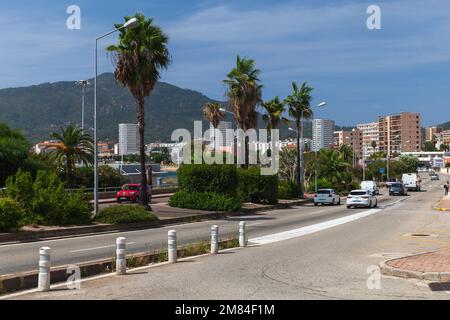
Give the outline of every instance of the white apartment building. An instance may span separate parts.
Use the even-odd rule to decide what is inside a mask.
[[[139,139],[138,124],[119,124],[119,154],[123,155],[134,154],[139,153]]]
[[[379,151],[378,145],[379,137],[379,122],[370,122],[372,123],[358,124],[356,129],[360,129],[362,140],[363,159],[367,159],[374,153]],[[376,144],[375,149],[373,146],[373,142],[377,143]]]
[[[335,124],[333,120],[319,119],[313,119],[312,124],[312,133],[313,137],[312,142],[312,151],[320,151],[321,149],[325,149],[332,148],[334,141],[334,126]]]
[[[210,143],[212,147],[230,147],[233,143],[234,138],[232,137],[227,142],[226,130],[232,129],[232,122],[226,121],[220,121],[218,127],[215,129],[211,123],[210,126]],[[220,134],[222,138],[218,138],[217,139],[217,143],[215,143],[216,137],[216,136],[219,137]]]

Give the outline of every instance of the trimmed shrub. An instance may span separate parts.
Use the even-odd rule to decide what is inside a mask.
[[[291,181],[279,181],[278,188],[278,198],[281,199],[295,199],[299,197],[300,195],[300,186],[295,183]]]
[[[318,189],[322,189],[333,188],[332,184],[329,180],[324,178],[320,178],[317,182],[317,187]],[[315,184],[313,179],[310,183],[308,190],[308,192],[312,192],[311,193],[315,192]]]
[[[250,167],[247,169],[238,169],[239,182],[238,193],[242,201],[249,201],[255,203],[261,203],[276,204],[278,201],[278,175],[261,175],[261,171],[259,167]]]
[[[178,183],[180,191],[193,192],[209,192],[228,195],[235,196],[238,188],[238,179],[237,170],[235,165],[219,164],[214,164],[210,165],[206,164],[182,164],[177,171]]]
[[[241,200],[236,196],[223,195],[221,194],[210,192],[188,192],[183,190],[178,192],[171,196],[169,200],[169,206],[175,207],[199,210],[220,211],[231,211],[231,212],[239,210],[241,206]]]
[[[142,222],[154,222],[158,221],[158,217],[154,215],[154,213],[146,210],[142,206],[126,205],[114,205],[100,211],[99,215],[97,216],[95,220],[102,223],[111,224],[124,224]]]
[[[19,204],[19,203],[14,200],[10,198],[0,198],[0,231],[6,232],[9,231],[16,231],[21,226],[21,222],[23,217],[23,210]]]

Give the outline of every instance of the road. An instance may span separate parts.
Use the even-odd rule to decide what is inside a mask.
[[[366,209],[348,210],[344,207],[319,207],[309,206],[245,217],[250,225],[250,240],[254,244],[247,248],[230,250],[216,256],[207,256],[190,259],[178,264],[149,267],[124,277],[112,276],[84,282],[80,291],[57,290],[47,293],[33,293],[15,298],[36,299],[251,299],[411,299],[417,298],[450,299],[448,292],[431,290],[431,284],[382,276],[380,286],[372,290],[367,287],[368,268],[375,267],[380,261],[409,253],[430,250],[450,243],[450,218],[442,213],[432,211],[432,207],[441,196],[440,182],[431,182],[423,178],[427,191],[412,194],[408,197],[393,198],[382,196],[381,209]],[[180,235],[192,235],[207,232],[211,221],[176,227]],[[230,230],[237,225],[238,218],[217,221],[222,230]],[[368,216],[327,228],[319,228],[336,221],[363,214]],[[130,241],[135,241],[138,248],[140,242],[161,230],[152,230],[147,236],[130,234]],[[411,237],[408,233],[431,232],[428,239]],[[75,243],[72,248],[84,247],[85,243]],[[391,205],[401,199],[405,200]]]
[[[359,212],[363,212],[367,209],[347,209],[344,205],[332,207],[328,206],[315,207],[310,204],[289,209],[271,211],[240,217],[230,217],[213,221],[206,221],[154,229],[105,234],[27,243],[13,244],[0,246],[0,274],[2,275],[26,271],[37,270],[39,247],[48,246],[52,248],[52,265],[56,266],[79,263],[93,260],[113,257],[115,253],[115,239],[122,236],[127,238],[127,245],[129,253],[144,252],[164,248],[167,244],[167,231],[173,229],[177,229],[178,241],[180,245],[210,239],[210,225],[215,224],[219,225],[221,238],[236,236],[238,227],[238,222],[242,220],[247,221],[248,230],[251,237],[257,237],[272,233],[280,232],[355,214]],[[379,204],[381,208],[405,199],[380,195]],[[421,195],[411,194],[411,199]]]

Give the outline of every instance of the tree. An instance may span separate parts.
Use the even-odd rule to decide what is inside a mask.
[[[18,130],[14,130],[5,124],[0,123],[0,187],[5,185],[5,182],[8,176],[15,174],[19,168],[23,167],[29,155],[29,151],[30,145],[26,139]]]
[[[280,152],[280,156],[279,173],[282,178],[288,181],[294,182],[296,178],[296,171],[295,173],[297,157],[296,156],[296,152],[294,149],[290,149],[286,147],[282,148]]]
[[[214,102],[210,102],[205,105],[203,109],[203,113],[205,117],[213,126],[215,131],[214,134],[214,149],[217,149],[218,147],[216,144],[217,137],[216,136],[217,132],[217,128],[221,120],[225,116],[225,112],[220,110],[222,108],[221,104]],[[226,137],[222,137],[223,140]]]
[[[58,141],[50,147],[54,148],[50,152],[51,157],[58,163],[59,163],[64,167],[66,175],[66,188],[73,188],[73,175],[76,164],[82,163],[87,166],[93,163],[93,145],[92,138],[87,134],[83,133],[82,128],[71,125],[65,128],[61,126],[61,133],[53,132],[50,136]]]
[[[343,159],[349,163],[352,163],[354,155],[353,153],[353,149],[348,145],[344,144],[339,148],[339,153],[341,154]]]
[[[301,123],[304,118],[311,118],[313,114],[310,104],[312,98],[311,93],[313,90],[313,88],[308,86],[306,82],[302,83],[300,90],[295,81],[292,84],[293,90],[292,94],[287,97],[285,101],[289,108],[289,116],[295,119],[296,129],[296,134],[297,146],[300,146],[300,137]],[[297,182],[301,188],[301,197],[304,198],[304,170],[303,165],[301,162],[300,148],[297,148]],[[302,168],[299,166],[302,165]]]
[[[435,144],[434,144],[430,141],[426,141],[424,144],[423,151],[429,152],[433,152],[438,150],[436,149]]]
[[[113,53],[115,64],[115,78],[122,86],[127,87],[135,99],[137,107],[137,117],[139,129],[140,143],[141,185],[142,197],[140,197],[142,205],[148,209],[151,209],[148,202],[147,185],[145,143],[144,139],[145,135],[145,98],[150,95],[160,77],[160,71],[167,68],[171,61],[170,55],[167,46],[168,38],[159,27],[154,24],[151,18],[147,19],[143,14],[137,14],[133,17],[137,18],[138,22],[134,28],[121,28],[119,36],[119,43],[108,47],[107,50]],[[132,17],[124,17],[127,22]]]
[[[236,61],[236,66],[232,69],[223,82],[228,86],[226,94],[230,101],[235,120],[239,128],[245,131],[256,128],[259,114],[257,111],[257,105],[261,102],[262,90],[262,86],[258,77],[260,73],[260,70],[255,68],[255,61],[251,59],[241,58],[238,54]],[[243,167],[248,169],[249,159],[249,138],[245,136],[245,159]]]
[[[343,155],[335,150],[329,149],[323,149],[318,153],[319,157],[318,161],[319,173],[319,177],[323,178],[327,178],[332,184],[334,186],[339,189],[343,189],[345,185],[351,182],[352,178],[349,170],[352,166],[345,159],[344,161]]]

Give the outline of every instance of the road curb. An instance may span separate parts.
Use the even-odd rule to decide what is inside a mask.
[[[402,258],[394,258],[396,259],[391,259],[380,262],[379,265],[382,274],[388,276],[403,278],[410,278],[429,281],[436,282],[450,282],[450,272],[424,272],[411,270],[392,267],[387,264],[390,261],[401,259]],[[424,254],[423,252],[419,254]]]
[[[73,273],[68,273],[68,266],[79,266],[81,278],[95,276],[101,274],[110,273],[114,271],[115,265],[115,258],[97,260],[76,264],[53,267],[50,272],[51,276],[50,280],[51,284],[66,282]],[[25,272],[0,276],[0,295],[30,289],[37,288],[39,271]],[[131,254],[126,256],[127,262],[130,268],[135,268],[137,262],[141,267],[155,263],[161,262],[161,255],[165,256],[168,251],[159,251]],[[219,242],[222,251],[224,249],[239,247],[238,239],[226,239]],[[187,245],[177,248],[177,254],[180,258],[190,256],[186,254],[189,246],[194,246],[202,243],[194,243],[196,244]]]
[[[119,225],[93,225],[51,230],[39,231],[20,231],[16,233],[0,234],[0,245],[10,244],[11,243],[32,242],[53,239],[60,239],[70,237],[78,237],[96,234],[102,234],[149,229],[162,227],[175,224],[196,222],[204,220],[217,219],[229,216],[237,216],[272,210],[282,209],[286,209],[292,206],[298,205],[311,202],[313,199],[301,199],[303,200],[294,201],[287,203],[280,203],[273,205],[268,205],[263,207],[249,208],[244,208],[237,212],[219,212],[200,214],[176,218],[164,219],[157,222],[148,222]]]

